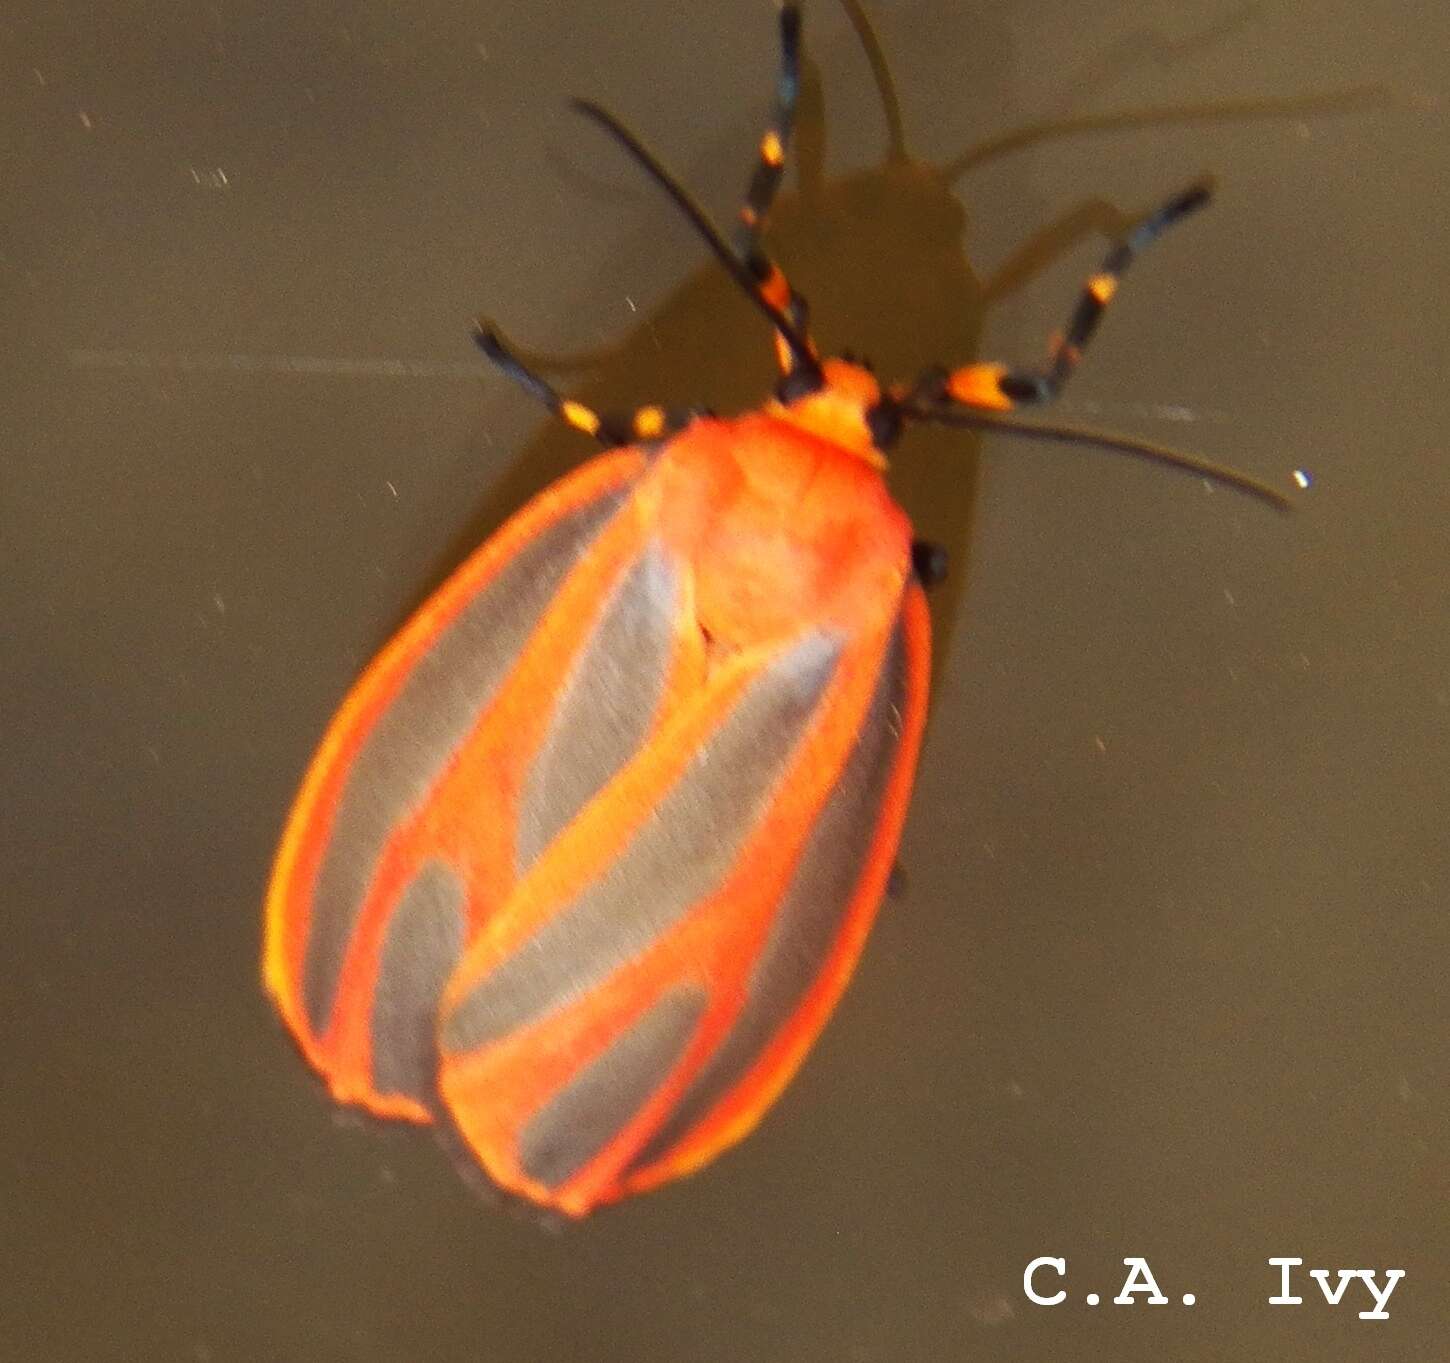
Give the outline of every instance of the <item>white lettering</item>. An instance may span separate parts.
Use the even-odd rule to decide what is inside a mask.
[[[1399,1280],[1405,1277],[1406,1270],[1401,1269],[1386,1269],[1385,1273],[1386,1281],[1383,1294],[1376,1290],[1374,1271],[1367,1271],[1364,1275],[1364,1281],[1374,1301],[1374,1309],[1370,1311],[1358,1311],[1359,1318],[1365,1320],[1381,1320],[1388,1319],[1388,1314],[1384,1307]]]
[[[1319,1284],[1322,1293],[1331,1306],[1338,1305],[1350,1281],[1357,1277],[1370,1275],[1367,1270],[1339,1269],[1337,1288],[1331,1289],[1328,1282],[1329,1274],[1325,1269],[1311,1269],[1310,1274]]]
[[[1292,1267],[1302,1265],[1303,1259],[1296,1257],[1281,1257],[1268,1259],[1269,1265],[1281,1267],[1281,1283],[1280,1294],[1269,1299],[1269,1304],[1284,1305],[1293,1305],[1302,1304],[1303,1298],[1290,1294],[1290,1271]]]
[[[1133,1292],[1148,1292],[1147,1302],[1154,1305],[1167,1304],[1168,1298],[1162,1295],[1145,1258],[1129,1258],[1122,1260],[1131,1270],[1120,1291],[1119,1295],[1113,1298],[1115,1304],[1126,1305],[1133,1304]]]
[[[1036,1292],[1033,1285],[1034,1274],[1040,1267],[1051,1267],[1060,1277],[1065,1276],[1066,1266],[1064,1259],[1047,1256],[1040,1256],[1032,1261],[1024,1271],[1023,1280],[1024,1291],[1027,1297],[1036,1304],[1049,1306],[1061,1303],[1067,1295],[1064,1289],[1051,1296],[1043,1296]]]
[[[1384,1320],[1389,1318],[1386,1304],[1400,1280],[1407,1275],[1404,1269],[1384,1269],[1384,1286],[1379,1287],[1377,1270],[1345,1268],[1334,1270],[1316,1268],[1309,1270],[1309,1276],[1315,1280],[1326,1302],[1332,1307],[1341,1305],[1350,1282],[1357,1280],[1362,1281],[1373,1302],[1373,1309],[1358,1311],[1359,1319]],[[1269,1265],[1280,1268],[1280,1292],[1269,1298],[1270,1305],[1300,1305],[1304,1299],[1291,1293],[1291,1269],[1304,1263],[1302,1259],[1295,1257],[1269,1258]],[[1331,1286],[1331,1275],[1336,1281]]]

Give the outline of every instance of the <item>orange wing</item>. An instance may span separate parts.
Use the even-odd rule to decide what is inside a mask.
[[[366,672],[342,708],[308,774],[282,844],[267,907],[264,978],[289,1027],[338,1100],[425,1122],[444,1112],[479,1162],[501,1186],[574,1215],[693,1169],[748,1131],[791,1077],[843,989],[879,904],[901,829],[918,749],[927,689],[928,624],[923,597],[909,570],[909,528],[873,470],[828,443],[758,415],[728,423],[702,422],[666,445],[603,456],[539,497],[461,568]]]
[[[365,671],[335,718],[304,780],[279,850],[265,909],[264,984],[307,1057],[339,1101],[361,1103],[376,1113],[427,1121],[432,1093],[437,998],[469,935],[506,894],[513,874],[503,858],[477,868],[472,897],[454,895],[442,871],[440,801],[458,785],[463,756],[477,745],[477,729],[526,655],[538,659],[541,630],[558,642],[565,580],[587,562],[596,579],[608,573],[609,533],[647,462],[640,453],[628,451],[594,460],[538,497],[465,563]],[[504,771],[476,783],[464,796],[469,820],[507,840],[513,797]],[[580,580],[575,598],[596,588]]]
[[[441,1093],[461,1137],[498,1184],[573,1215],[695,1169],[749,1131],[795,1072],[843,990],[878,907],[899,837],[918,749],[927,687],[927,617],[919,586],[910,583],[886,631],[853,639],[816,630],[721,668],[652,734],[639,753],[553,843],[481,932],[445,992],[441,1033]]]

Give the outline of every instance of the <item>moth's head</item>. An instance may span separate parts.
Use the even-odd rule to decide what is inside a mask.
[[[867,362],[847,355],[822,360],[813,366],[798,365],[781,379],[769,408],[773,415],[844,449],[877,468],[886,467],[885,453],[900,433],[900,417],[894,398],[883,390]]]

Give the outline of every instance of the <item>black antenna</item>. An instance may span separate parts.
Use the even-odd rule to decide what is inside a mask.
[[[764,297],[748,266],[737,257],[704,212],[683,187],[658,161],[631,131],[600,105],[588,100],[576,98],[570,102],[573,108],[599,125],[625,149],[649,176],[672,200],[734,280],[768,319],[790,349],[797,368],[819,378],[820,366],[808,342],[788,316]]]
[[[1043,439],[1064,443],[1095,446],[1206,478],[1257,498],[1282,512],[1291,512],[1295,505],[1290,498],[1276,489],[1244,472],[1171,447],[1107,432],[1059,424],[1024,421],[955,408],[934,408],[903,403],[898,409],[902,416],[948,425]]]

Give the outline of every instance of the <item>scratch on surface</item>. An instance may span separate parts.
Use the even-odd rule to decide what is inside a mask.
[[[157,352],[122,350],[75,349],[68,353],[72,368],[99,370],[151,370],[286,374],[310,376],[463,380],[477,378],[481,371],[479,364],[398,358],[361,358],[297,355],[274,355],[243,353]]]
[[[1078,413],[1089,414],[1096,418],[1118,419],[1137,417],[1185,424],[1199,422],[1225,423],[1231,419],[1231,414],[1224,410],[1197,408],[1186,404],[1164,403],[1149,404],[1131,403],[1106,404],[1088,401],[1059,404],[1058,410],[1067,415]]]

